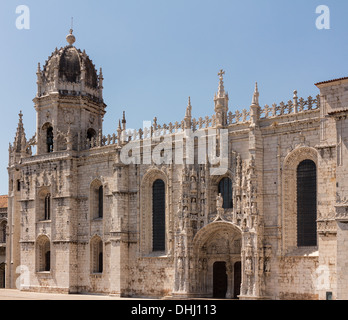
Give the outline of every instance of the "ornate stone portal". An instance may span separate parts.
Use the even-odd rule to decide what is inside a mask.
[[[208,166],[201,166],[199,171],[184,165],[182,170],[181,191],[176,219],[175,250],[175,278],[173,292],[173,296],[186,297],[194,296],[203,297],[213,297],[215,278],[214,267],[215,263],[224,263],[227,278],[225,298],[259,298],[262,294],[262,284],[270,266],[265,264],[264,254],[265,250],[262,239],[263,228],[259,227],[261,219],[257,207],[257,180],[255,159],[252,154],[249,160],[243,161],[239,154],[235,153],[231,172],[233,196],[233,209],[224,209],[222,194],[216,194],[209,213],[207,204],[210,197],[206,194],[212,189],[207,186],[216,186],[217,181],[208,175]],[[270,258],[270,246],[267,247],[268,263]],[[197,187],[196,180],[207,182],[201,184]],[[196,207],[196,203],[202,203],[200,207]]]

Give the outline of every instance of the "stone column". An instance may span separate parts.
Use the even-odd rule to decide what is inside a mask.
[[[233,265],[232,263],[228,263],[226,264],[227,282],[227,287],[226,298],[228,299],[232,299],[233,297],[234,278]]]
[[[348,272],[347,274],[348,266],[348,219],[337,221],[337,251],[336,255],[337,259],[336,271],[337,279],[337,287],[336,300],[348,300]],[[344,208],[344,209],[348,208],[348,207]]]
[[[110,278],[109,276],[110,295],[114,295],[120,297],[121,297],[121,274],[122,276],[121,267],[124,262],[122,262],[121,251],[121,240],[120,236],[115,233],[111,239],[110,240]]]

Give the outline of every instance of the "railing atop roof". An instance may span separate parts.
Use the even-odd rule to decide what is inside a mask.
[[[166,124],[161,125],[157,123],[157,118],[154,118],[151,126],[138,129],[130,129],[110,135],[104,136],[100,134],[96,137],[86,141],[85,149],[114,145],[121,145],[122,143],[150,138],[153,138],[182,132],[186,129],[191,129],[193,131],[216,127],[217,123],[216,115],[197,118],[192,118],[190,122],[191,124],[189,128],[187,128],[185,120],[178,122]],[[293,100],[289,100],[287,103],[281,102],[278,104],[274,103],[271,107],[266,104],[264,108],[260,108],[260,118],[261,120],[290,115],[299,114],[308,111],[316,110],[320,108],[320,99],[319,95],[314,98],[310,96],[306,99],[300,98],[297,97],[297,93],[295,90]],[[227,117],[227,125],[244,124],[250,122],[250,111],[243,109],[242,111],[228,112]]]

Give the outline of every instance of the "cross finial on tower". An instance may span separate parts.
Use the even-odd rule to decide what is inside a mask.
[[[225,75],[225,70],[224,72],[222,68],[218,74],[219,78],[220,76],[220,80],[224,79],[223,78],[224,73]]]
[[[219,80],[218,96],[219,98],[224,97],[225,93],[223,78],[224,73],[225,75],[225,70],[224,72],[222,68],[218,74],[220,82]]]

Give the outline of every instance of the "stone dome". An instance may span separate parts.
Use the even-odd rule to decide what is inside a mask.
[[[44,83],[54,82],[55,71],[58,67],[58,82],[80,83],[84,72],[84,77],[85,85],[88,87],[98,89],[98,76],[97,71],[93,63],[85,52],[78,49],[72,45],[75,40],[71,29],[70,35],[67,36],[67,40],[70,44],[65,47],[60,49],[56,49],[48,59],[43,67],[42,76]]]

